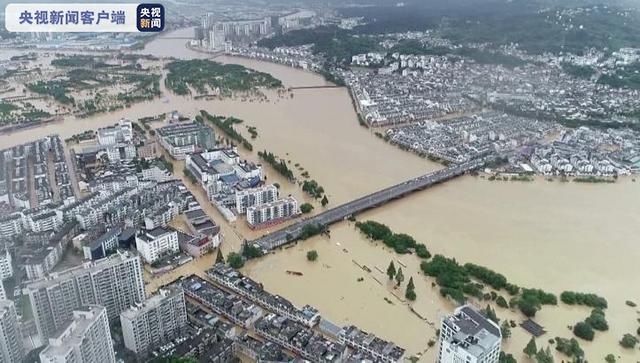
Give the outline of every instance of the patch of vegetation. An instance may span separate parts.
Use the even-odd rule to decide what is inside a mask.
[[[574,77],[584,79],[589,79],[597,72],[592,67],[588,66],[575,65],[567,62],[562,62],[561,66],[564,72]]]
[[[418,256],[422,258],[429,258],[431,255],[424,244],[417,243],[414,238],[406,234],[401,234],[393,233],[389,227],[383,224],[373,221],[366,221],[364,222],[356,222],[355,226],[366,236],[371,239],[377,241],[382,241],[387,246],[393,249],[396,253],[405,254],[415,251]]]
[[[226,136],[240,143],[243,147],[249,151],[253,151],[253,147],[250,142],[234,129],[233,125],[242,123],[243,120],[232,117],[227,117],[211,115],[207,112],[201,109],[201,116],[197,116],[195,120],[202,122],[203,118],[214,125],[224,132]]]
[[[627,88],[636,90],[640,89],[640,62],[622,67],[617,67],[613,73],[609,74],[602,74],[598,80],[598,83],[608,85],[614,88]]]
[[[584,322],[579,322],[574,326],[573,331],[573,333],[578,337],[588,341],[592,341],[594,339],[595,333],[593,328],[588,323]]]
[[[244,244],[242,250],[242,254],[245,258],[250,259],[257,258],[263,256],[263,251],[257,246],[256,245]]]
[[[622,338],[619,343],[623,348],[630,349],[634,349],[635,347],[638,343],[639,342],[637,338],[631,334],[625,334]]]
[[[607,331],[609,328],[607,320],[606,320],[604,311],[597,308],[592,310],[591,315],[585,319],[585,323],[589,325],[594,329],[600,331]]]
[[[293,172],[288,166],[285,160],[280,158],[276,155],[272,153],[266,151],[258,152],[258,156],[263,160],[273,167],[276,171],[286,178],[292,181],[295,179]]]
[[[410,301],[415,301],[417,297],[416,293],[415,292],[415,286],[413,280],[413,278],[411,277],[407,285],[405,292],[405,298],[406,298]]]
[[[232,252],[228,254],[227,258],[227,262],[229,266],[235,269],[238,269],[243,267],[245,262],[244,258],[239,254],[235,252]]]
[[[573,179],[574,182],[581,183],[615,183],[615,179],[602,178],[593,176],[589,176],[587,177],[577,177]]]
[[[324,188],[318,184],[318,182],[314,180],[308,180],[310,181],[305,180],[302,185],[302,190],[308,194],[312,197],[316,199],[322,198],[322,197],[324,193]]]
[[[20,109],[19,108],[19,107],[9,103],[7,103],[0,101],[0,117],[3,116],[10,114],[12,111]]]
[[[442,32],[445,37],[458,44],[477,43],[488,43],[495,46],[514,43],[518,44],[521,49],[533,54],[541,54],[547,52],[558,54],[562,52],[581,55],[585,49],[594,48],[601,50],[615,51],[623,47],[633,47],[640,42],[640,21],[634,13],[627,12],[611,7],[606,8],[602,7],[576,13],[571,16],[564,15],[560,20],[556,15],[556,9],[539,12],[523,12],[512,14],[505,12],[483,13],[478,16],[460,17],[449,19],[442,25]],[[582,26],[568,26],[569,22]]]
[[[302,203],[304,204],[300,205],[300,211],[304,214],[310,213],[314,208],[310,203]]]
[[[220,94],[229,96],[236,91],[249,91],[259,87],[270,88],[282,88],[282,82],[269,74],[252,70],[240,65],[232,64],[223,64],[209,60],[203,59],[196,59],[192,60],[179,60],[169,63],[166,67],[169,71],[165,80],[165,85],[173,92],[179,95],[187,95],[191,93],[190,87],[194,88],[198,93],[203,94],[208,93],[208,88],[212,90],[217,90]]]
[[[561,301],[569,305],[582,305],[595,308],[606,309],[608,305],[607,300],[602,297],[592,293],[583,293],[567,291],[563,291],[560,296]]]
[[[322,54],[326,59],[335,64],[349,64],[353,55],[371,52],[378,48],[378,41],[371,37],[358,35],[340,28],[332,26],[323,26],[310,29],[304,29],[291,31],[286,33],[269,38],[263,39],[258,42],[258,46],[265,47],[272,49],[277,47],[288,46],[296,46],[309,44],[313,44],[313,52],[316,54]],[[340,85],[341,82],[333,82]]]
[[[306,253],[307,260],[312,262],[317,260],[318,256],[318,252],[315,250],[311,250]]]
[[[508,354],[502,351],[500,353],[498,362],[501,363],[517,363],[517,361],[513,356],[512,354]]]
[[[559,337],[555,337],[555,349],[570,358],[575,358],[580,362],[584,356],[584,352],[581,348],[578,342],[575,338],[568,339]]]

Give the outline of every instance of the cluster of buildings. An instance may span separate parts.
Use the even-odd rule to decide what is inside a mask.
[[[202,20],[202,26],[196,29],[196,39],[201,47],[212,50],[221,50],[228,49],[230,45],[250,44],[270,34],[298,29],[312,25],[312,22],[316,15],[313,11],[302,10],[286,14],[275,14],[267,12],[254,18],[234,19],[222,19],[218,13],[209,13],[204,16]]]
[[[186,156],[186,167],[205,191],[208,197],[228,220],[234,221],[237,215],[245,215],[247,222],[251,228],[260,228],[279,223],[292,218],[300,214],[299,207],[297,200],[290,196],[280,199],[278,189],[275,185],[263,185],[262,172],[262,166],[240,160],[235,148],[217,148],[205,152],[190,154]]]
[[[501,154],[544,138],[555,130],[554,124],[519,117],[497,112],[485,112],[469,116],[461,117],[440,122],[426,121],[389,129],[386,136],[390,142],[420,154],[428,156],[450,163],[462,163],[479,158],[491,153]]]
[[[376,68],[376,72],[343,71],[343,76],[348,82],[361,108],[361,116],[372,125],[376,126],[406,122],[406,114],[392,112],[395,104],[389,101],[402,102],[397,91],[405,91],[404,95],[420,103],[419,94],[423,84],[433,88],[437,94],[422,101],[443,103],[439,96],[458,103],[461,98],[469,98],[481,104],[512,113],[547,120],[596,120],[609,121],[619,115],[631,113],[639,108],[638,91],[630,88],[614,88],[597,81],[600,75],[616,75],[616,68],[634,63],[638,58],[637,50],[625,48],[609,56],[597,51],[588,51],[579,56],[571,54],[557,55],[529,55],[512,47],[495,50],[489,49],[484,45],[472,45],[473,48],[462,48],[446,42],[429,32],[419,34],[411,33],[409,38],[416,40],[426,48],[433,48],[432,54],[369,53],[352,56],[352,64]],[[595,77],[576,77],[567,73],[562,67],[567,64],[590,67]],[[389,48],[408,37],[393,34],[380,43]],[[416,95],[403,85],[408,76],[411,85],[419,85]]]
[[[306,70],[317,71],[321,70],[323,62],[319,56],[313,54],[311,45],[304,45],[293,47],[278,47],[273,49],[253,47],[239,47],[235,46],[227,52],[231,55],[281,64],[291,67]]]
[[[521,159],[528,160],[538,173],[546,175],[585,176],[605,176],[626,175],[640,172],[640,135],[637,131],[621,129],[613,129],[601,130],[582,127],[575,129],[564,129],[553,142],[525,149],[518,155]]]
[[[478,109],[478,105],[465,95],[466,89],[459,87],[451,87],[457,83],[453,79],[461,71],[459,63],[449,63],[434,68],[438,74],[408,74],[404,76],[388,72],[375,72],[359,69],[351,71],[343,71],[342,76],[350,89],[356,107],[362,121],[374,127],[391,126],[401,124],[430,120],[450,114],[463,113]]]
[[[71,203],[76,199],[71,183],[71,179],[62,142],[57,134],[39,140],[0,151],[0,204],[5,206],[4,211],[33,208],[59,202],[64,203]]]
[[[340,328],[332,324],[321,324],[322,319],[319,312],[311,306],[297,307],[283,297],[269,293],[258,283],[223,264],[217,264],[207,272],[208,281],[196,276],[185,278],[180,282],[188,299],[214,314],[218,314],[244,331],[253,332],[270,345],[280,349],[269,349],[274,354],[285,352],[292,358],[283,360],[288,361],[296,356],[314,362],[344,362],[357,361],[402,362],[406,351],[392,343],[352,326]],[[249,356],[257,356],[256,349],[249,349],[254,345],[241,334],[237,334],[234,343],[238,351],[254,350]],[[331,325],[335,329],[325,329]]]
[[[509,161],[504,171],[514,174],[528,174],[605,177],[627,175],[638,172],[640,165],[640,135],[637,131],[626,129],[611,129],[603,130],[584,127],[570,129],[553,122],[536,120],[492,111],[437,122],[427,121],[391,128],[386,133],[386,140],[403,148],[445,163],[460,163],[479,158],[489,154],[503,155]]]
[[[180,160],[184,160],[188,154],[204,151],[215,147],[216,142],[213,129],[196,121],[190,122],[182,122],[174,123],[161,127],[156,130],[158,140],[164,149],[174,158]]]

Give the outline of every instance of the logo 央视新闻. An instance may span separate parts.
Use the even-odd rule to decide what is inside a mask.
[[[163,30],[165,25],[165,10],[163,5],[159,4],[150,4],[144,3],[139,5],[138,4],[136,15],[136,23],[137,29],[141,32],[159,32]]]

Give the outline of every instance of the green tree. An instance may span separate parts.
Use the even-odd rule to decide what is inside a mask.
[[[393,261],[391,261],[387,269],[387,274],[389,278],[389,280],[391,280],[395,277],[396,273],[395,265],[394,265]]]
[[[326,195],[324,195],[321,201],[321,205],[324,207],[329,203],[328,199]]]
[[[244,258],[239,254],[235,252],[232,252],[228,254],[227,259],[229,266],[235,269],[238,269],[244,266]]]
[[[595,334],[593,328],[588,323],[584,322],[580,322],[575,325],[573,329],[573,333],[578,337],[588,341],[592,341],[594,337]]]
[[[638,339],[634,336],[630,334],[625,334],[619,343],[623,347],[628,349],[632,349],[635,348],[636,344],[638,344]]]
[[[509,306],[506,300],[503,296],[498,296],[496,300],[496,304],[500,307],[503,308],[508,308]]]
[[[614,355],[613,354],[609,354],[605,357],[605,361],[608,363],[615,363],[616,361],[616,359]]]
[[[549,347],[548,347],[544,350],[541,348],[537,353],[535,356],[537,363],[552,363],[554,362],[553,355],[552,355]]]
[[[506,339],[505,340],[511,337],[511,328],[507,320],[504,320],[500,328],[502,336],[502,339]]]
[[[407,286],[407,290],[414,290],[415,288],[414,281],[413,283],[413,279],[411,276]]]
[[[532,358],[537,352],[537,348],[536,343],[534,338],[532,337],[523,350],[524,353],[530,358]]]
[[[598,308],[592,310],[591,315],[584,321],[594,329],[600,331],[607,331],[609,327],[605,317],[604,311]]]
[[[517,363],[517,360],[512,356],[514,355],[503,353],[505,352],[500,352],[499,359],[498,363]]]
[[[402,272],[402,268],[399,268],[395,276],[396,281],[398,287],[404,280],[404,276]]]
[[[314,208],[310,203],[305,203],[301,205],[300,206],[300,211],[304,214],[310,213]]]
[[[215,262],[216,264],[219,263],[225,263],[224,258],[222,252],[220,248],[218,248],[217,254]]]
[[[412,289],[408,289],[408,287],[405,293],[405,297],[409,300],[411,301],[415,301],[417,297],[417,296],[414,290]]]
[[[263,256],[263,252],[261,248],[256,245],[244,244],[242,251],[242,255],[248,259],[257,258]]]
[[[312,250],[308,251],[306,256],[308,261],[316,261],[318,257],[318,254],[316,250]]]
[[[490,305],[487,305],[485,309],[482,311],[487,318],[497,324],[499,323],[499,319],[497,316],[497,315],[493,309]]]

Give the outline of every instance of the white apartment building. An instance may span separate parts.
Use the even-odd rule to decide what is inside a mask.
[[[144,180],[148,180],[153,181],[160,183],[176,179],[167,169],[160,165],[154,164],[147,169],[142,169],[142,176]]]
[[[178,286],[167,289],[162,289],[155,295],[147,299],[144,303],[132,307],[120,313],[120,319],[125,347],[140,356],[146,356],[157,347],[180,336],[187,323],[187,317],[183,290]]]
[[[14,303],[9,300],[0,300],[0,362],[22,362],[25,354],[23,346],[21,332],[18,324],[17,315]]]
[[[11,215],[10,215],[0,219],[0,237],[9,238],[22,233],[23,232],[22,217],[20,213],[16,213]]]
[[[456,309],[454,313],[447,316],[442,320],[439,347],[439,351],[436,363],[498,363],[499,357],[501,346],[501,336],[500,327],[495,323],[485,317],[469,305],[465,305]]]
[[[296,199],[290,196],[286,198],[269,203],[254,207],[247,208],[246,213],[247,221],[250,227],[255,228],[277,223],[293,217],[300,213],[298,203]]]
[[[54,337],[49,340],[49,344],[40,354],[40,359],[41,363],[116,363],[115,353],[109,327],[109,323],[106,309],[98,305],[89,305],[73,311],[72,319],[70,323]]]
[[[144,301],[145,294],[140,257],[127,253],[117,253],[107,258],[87,263],[58,273],[54,273],[46,278],[29,283],[25,288],[26,293],[29,297],[38,332],[43,341],[51,337],[58,331],[65,326],[72,317],[73,311],[83,306],[91,304],[101,305],[105,307],[109,319],[117,319],[120,313],[135,304]]]
[[[133,138],[133,129],[132,122],[126,119],[122,119],[115,125],[98,129],[97,136],[98,143],[101,145],[113,145],[119,143],[130,143]]]
[[[11,255],[7,249],[3,252],[0,251],[0,283],[2,282],[1,281],[13,276],[12,258]]]
[[[236,200],[236,209],[239,214],[244,214],[247,208],[274,202],[278,199],[278,189],[273,184],[255,188],[247,189],[236,192],[235,196]]]
[[[164,255],[174,254],[179,252],[179,243],[177,231],[167,228],[159,227],[152,230],[143,231],[136,236],[136,248],[145,261],[145,262],[150,264],[154,262]]]
[[[37,233],[54,230],[60,228],[63,222],[63,212],[55,210],[48,210],[46,211],[31,213],[25,213],[23,217],[23,223],[26,228],[31,231]]]

